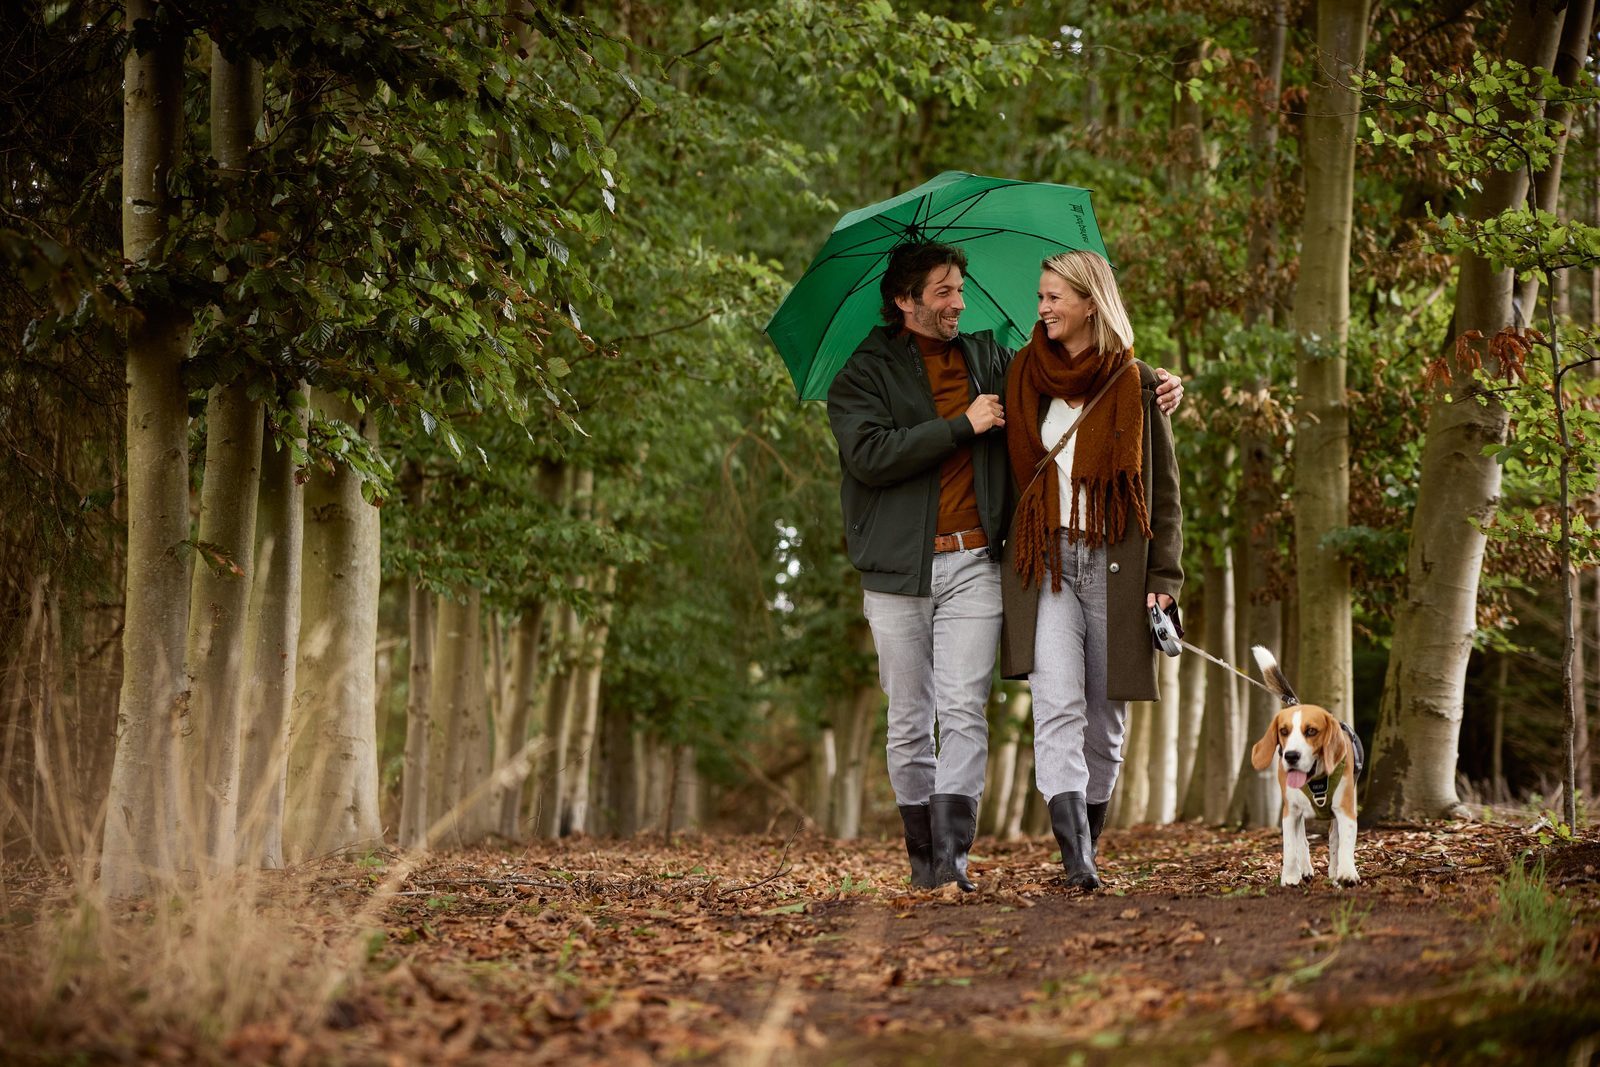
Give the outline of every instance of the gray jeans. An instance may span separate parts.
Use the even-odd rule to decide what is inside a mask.
[[[987,753],[986,710],[1000,633],[1001,599],[998,562],[984,548],[934,554],[931,597],[864,591],[864,610],[878,653],[880,683],[888,698],[887,761],[891,783],[899,805],[925,804],[934,792],[982,797]],[[934,734],[936,722],[940,739],[936,753]]]
[[[1090,804],[1109,800],[1120,770],[1125,732],[1126,703],[1106,699],[1106,601],[1104,549],[1067,543],[1063,534],[1061,549],[1063,565],[1062,591],[1052,592],[1048,578],[1042,584],[1036,625],[1034,671],[1029,676],[1035,724],[1036,784],[1047,799],[1063,792],[1082,792]]]

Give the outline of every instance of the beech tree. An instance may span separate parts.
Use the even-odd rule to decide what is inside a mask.
[[[1352,81],[1364,63],[1370,0],[1322,0],[1317,5],[1317,43],[1303,142],[1305,206],[1300,238],[1300,276],[1295,292],[1294,325],[1299,343],[1295,441],[1295,531],[1300,621],[1299,687],[1347,722],[1353,713],[1351,668],[1352,638],[1349,561],[1325,541],[1329,533],[1348,525],[1349,462],[1348,413],[1345,399],[1355,141],[1359,104]]]
[[[1484,449],[1505,440],[1506,414],[1497,396],[1476,386],[1465,365],[1497,361],[1486,341],[1514,323],[1513,271],[1469,250],[1460,259],[1454,328],[1458,351],[1446,354],[1452,386],[1438,379],[1428,421],[1406,570],[1406,593],[1399,606],[1364,809],[1366,819],[1449,815],[1459,811],[1455,773],[1468,656],[1472,649],[1485,541],[1482,527],[1494,516],[1500,492],[1501,466]],[[1467,219],[1484,222],[1520,205],[1528,194],[1530,179],[1527,157],[1506,136],[1493,156],[1504,164],[1486,172],[1464,211]],[[1538,3],[1518,6],[1508,30],[1508,53],[1521,68],[1551,68],[1567,4]],[[1434,126],[1427,125],[1422,144],[1431,143]],[[1537,118],[1541,105],[1535,104],[1526,117]],[[1484,87],[1492,97],[1500,95],[1491,84]],[[1456,168],[1472,166],[1459,159]]]
[[[163,0],[132,0],[125,9],[129,45],[125,67],[123,161],[123,255],[135,267],[129,281],[141,288],[127,340],[128,420],[127,512],[128,526],[127,602],[124,613],[124,675],[101,867],[102,882],[111,896],[139,895],[173,873],[179,782],[174,726],[188,701],[183,669],[188,610],[188,574],[180,548],[188,539],[188,457],[186,392],[180,375],[192,327],[191,313],[162,292],[162,253],[177,207],[169,187],[182,144],[184,27]]]

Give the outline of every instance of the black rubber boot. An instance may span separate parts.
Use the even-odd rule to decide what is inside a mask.
[[[968,855],[976,833],[978,798],[955,794],[935,794],[930,798],[929,811],[933,849],[933,886],[938,887],[954,881],[964,892],[973,892],[976,887],[967,877]]]
[[[1109,801],[1098,803],[1088,803],[1086,807],[1093,855],[1097,856],[1097,845],[1104,827],[1109,805]]]
[[[907,852],[910,860],[912,885],[918,888],[932,888],[937,884],[934,879],[933,842],[929,809],[928,805],[900,805],[899,810],[903,820]]]
[[[1089,890],[1099,889],[1101,885],[1094,862],[1094,847],[1085,797],[1083,793],[1069,792],[1051,796],[1048,805],[1053,832],[1060,848],[1067,886]]]

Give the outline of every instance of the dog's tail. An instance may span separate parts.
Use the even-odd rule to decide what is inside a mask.
[[[1252,653],[1268,687],[1279,696],[1285,707],[1299,704],[1300,702],[1271,652],[1264,647],[1252,645]]]

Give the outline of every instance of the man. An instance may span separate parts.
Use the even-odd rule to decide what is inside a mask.
[[[833,381],[827,401],[842,468],[841,501],[848,551],[862,578],[865,613],[878,651],[880,682],[889,700],[887,765],[904,826],[913,885],[929,889],[954,882],[964,891],[976,889],[966,874],[987,761],[986,707],[1001,627],[1000,547],[1009,519],[1009,479],[1001,397],[1012,352],[996,343],[991,332],[960,334],[966,255],[959,247],[929,242],[902,245],[894,250],[880,284],[884,325],[873,328]],[[1170,412],[1182,394],[1181,383],[1162,372],[1161,403]]]

